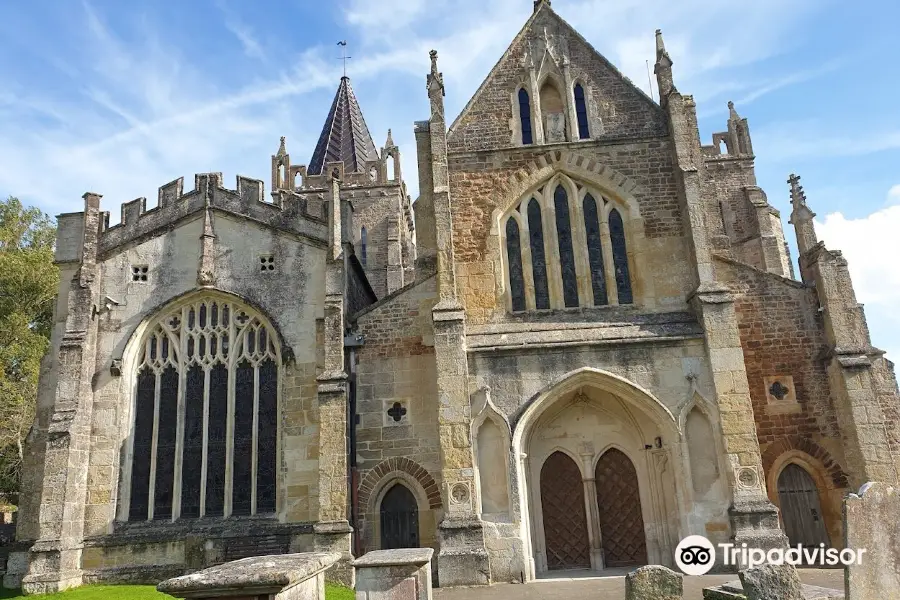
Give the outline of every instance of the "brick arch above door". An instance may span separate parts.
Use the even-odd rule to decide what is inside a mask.
[[[442,501],[439,487],[433,478],[426,469],[414,461],[404,457],[392,457],[379,463],[366,474],[360,483],[359,498],[359,504],[363,507],[368,506],[372,495],[378,485],[384,478],[392,473],[401,472],[410,476],[419,483],[427,496],[429,508],[437,509],[442,507]]]

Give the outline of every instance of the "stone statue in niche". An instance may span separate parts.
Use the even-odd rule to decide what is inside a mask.
[[[565,127],[565,115],[562,113],[550,113],[546,115],[545,130],[545,138],[548,143],[562,142],[566,142]]]

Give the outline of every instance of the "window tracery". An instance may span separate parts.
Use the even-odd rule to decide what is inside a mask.
[[[621,217],[624,206],[596,190],[562,175],[558,175],[535,191],[524,196],[501,221],[505,238],[505,255],[509,309],[516,312],[532,309],[566,308],[630,304],[634,303],[631,268],[629,263],[626,221]],[[532,281],[526,281],[525,275],[530,275]]]
[[[206,297],[168,309],[150,326],[138,354],[127,519],[133,521],[274,513],[276,509],[276,484],[278,388],[279,356],[274,332],[264,319],[250,308],[227,298]]]

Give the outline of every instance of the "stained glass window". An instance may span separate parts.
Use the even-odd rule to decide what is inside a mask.
[[[580,139],[586,139],[590,137],[589,130],[587,109],[586,104],[584,90],[581,84],[576,84],[574,88],[574,95],[576,112]]]
[[[517,221],[513,218],[508,218],[506,226],[506,233],[507,255],[509,267],[510,291],[513,311],[522,311],[526,309],[524,275],[522,263],[521,243],[519,227]]]
[[[619,304],[631,304],[633,300],[627,255],[626,242],[623,221],[617,209],[610,210],[608,219],[615,272],[615,278]]]
[[[531,256],[535,295],[535,305],[537,309],[550,309],[546,258],[545,253],[541,209],[537,199],[531,198],[528,207],[528,220]]]
[[[599,217],[596,202],[591,194],[586,194],[583,203],[583,208],[587,246],[594,305],[608,305],[608,299],[606,287],[602,248],[602,241],[599,223]]]
[[[579,302],[577,283],[577,275],[572,240],[571,221],[569,217],[568,195],[563,185],[558,185],[554,192],[554,201],[560,264],[563,287],[563,299],[566,307],[579,307]]]
[[[258,315],[228,300],[203,299],[182,305],[165,313],[151,328],[141,350],[138,361],[128,520],[187,518],[273,513],[276,507],[276,489],[278,356],[273,333]],[[180,482],[180,498],[175,502],[175,481]],[[181,461],[175,461],[181,432]]]
[[[524,88],[519,90],[518,96],[519,102],[519,113],[521,122],[522,138],[522,144],[528,145],[533,143],[530,102],[529,95]]]

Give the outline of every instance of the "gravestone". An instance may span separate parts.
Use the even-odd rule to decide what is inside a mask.
[[[431,559],[433,555],[433,548],[415,548],[411,549],[383,550],[370,552],[353,562],[356,573],[356,600],[432,600],[431,566]]]
[[[647,565],[639,568],[629,573],[626,577],[626,600],[683,600],[683,576],[661,565]]]
[[[777,565],[768,565],[768,564],[740,571],[739,575],[747,600],[804,600],[801,581],[795,567],[789,564]]]
[[[340,553],[303,553],[247,558],[215,566],[196,573],[170,579],[159,584],[157,590],[175,597],[210,600],[325,600],[324,572],[342,558]]]
[[[866,550],[859,561],[845,568],[845,589],[847,600],[871,600],[896,597],[900,592],[900,535],[900,491],[883,483],[868,483],[861,488],[859,494],[849,494],[844,501],[843,510],[844,516],[845,548],[857,551]]]

